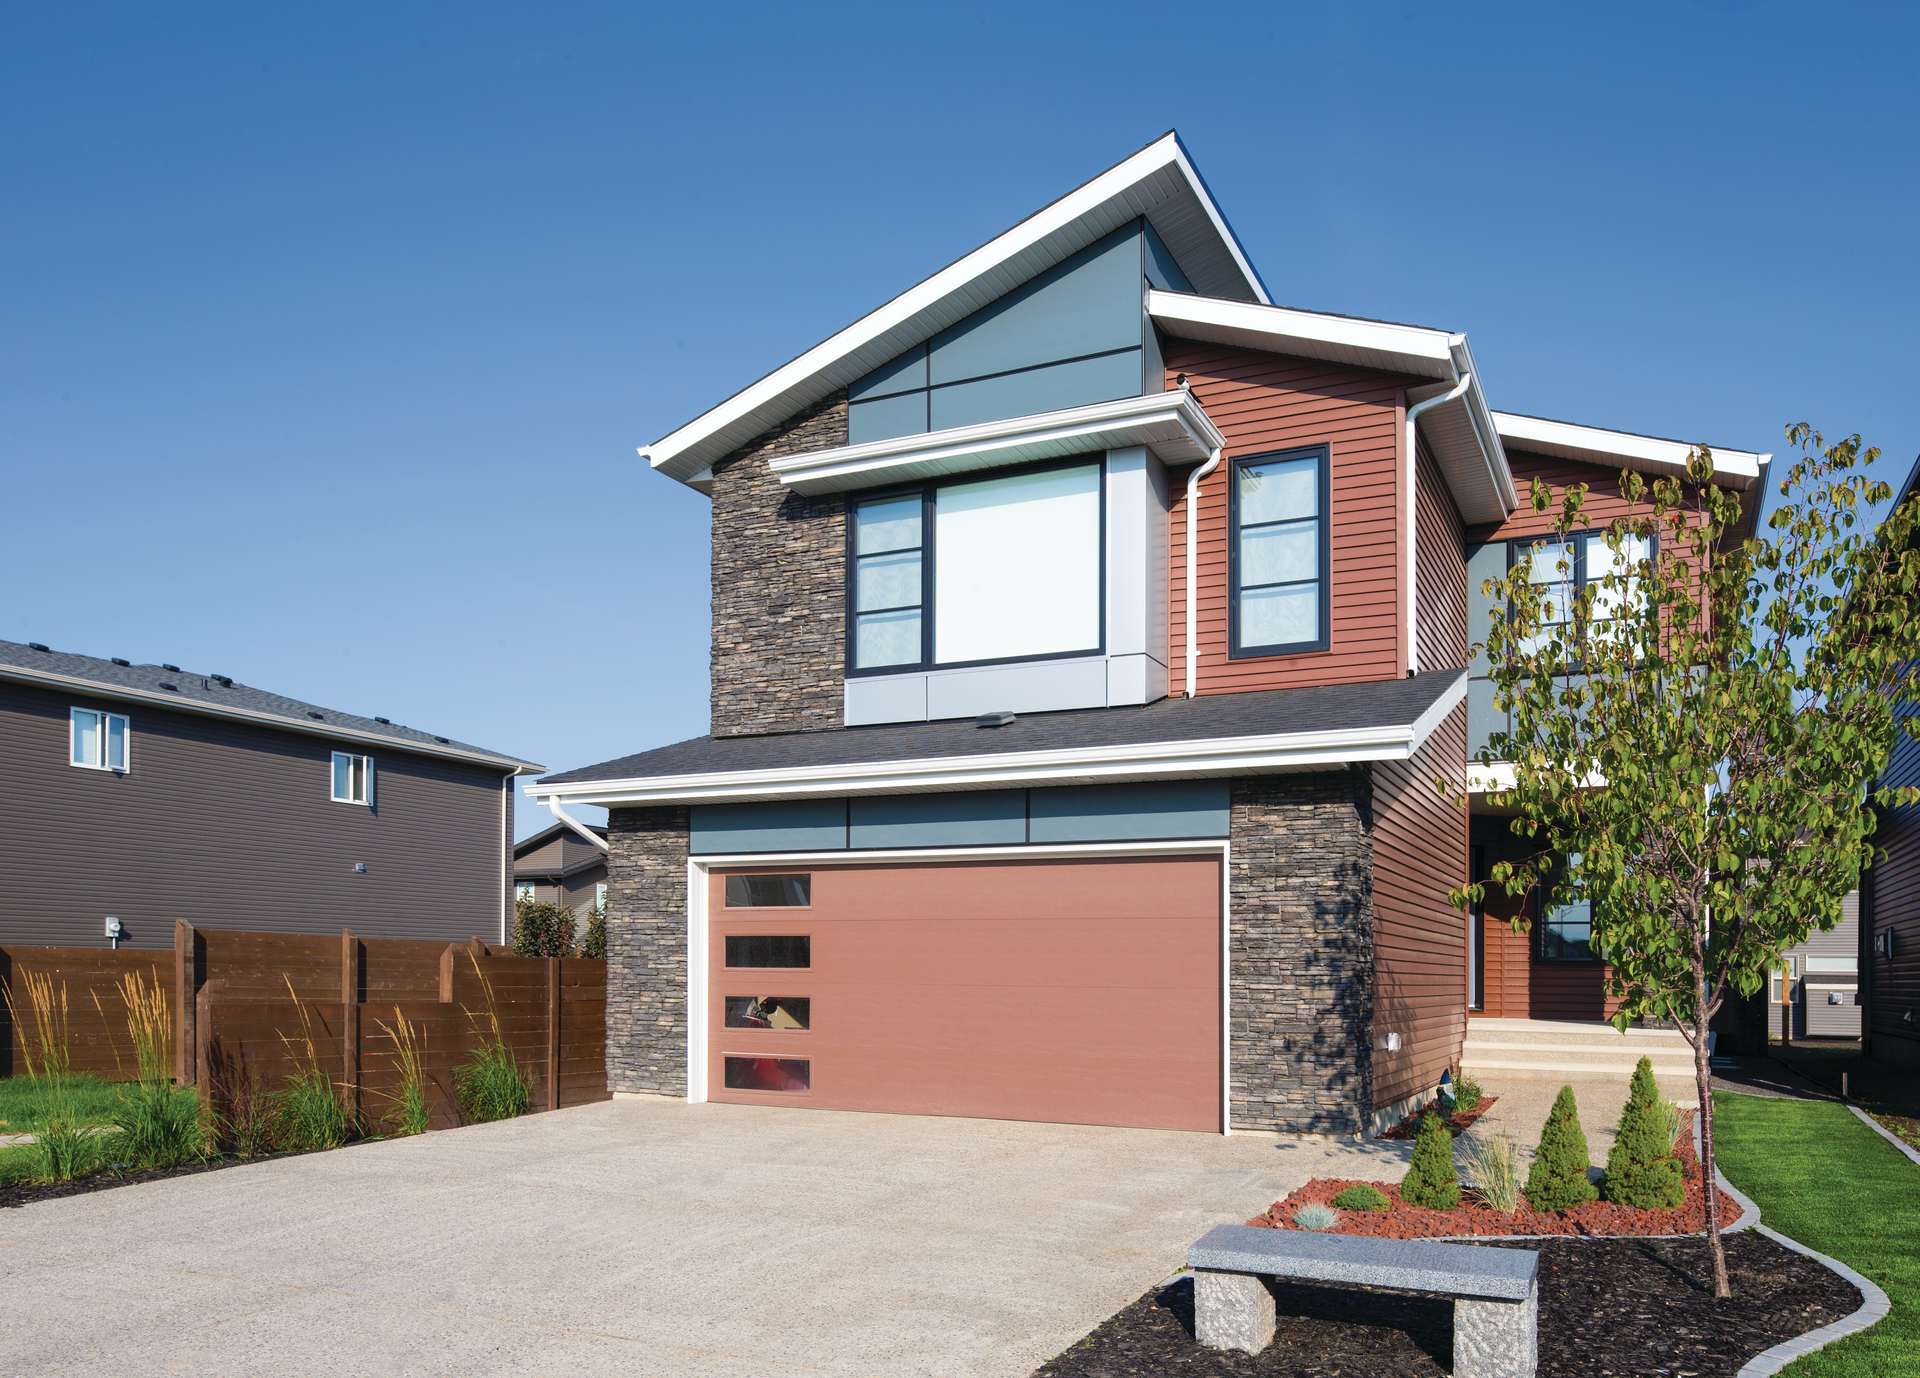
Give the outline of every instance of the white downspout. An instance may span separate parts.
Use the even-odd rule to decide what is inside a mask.
[[[1211,449],[1208,460],[1193,471],[1188,480],[1186,495],[1185,572],[1185,606],[1186,698],[1196,697],[1198,651],[1196,638],[1197,630],[1197,508],[1200,481],[1218,467],[1224,455],[1224,448]]]
[[[557,819],[603,852],[610,852],[609,843],[587,826],[583,824],[566,812],[555,796],[549,795],[538,798],[553,814]]]
[[[1459,376],[1454,386],[1448,391],[1411,406],[1406,413],[1405,468],[1404,478],[1406,499],[1403,564],[1406,590],[1406,616],[1407,672],[1410,676],[1418,670],[1417,620],[1417,417],[1437,405],[1460,398],[1472,384],[1472,373],[1468,372]]]

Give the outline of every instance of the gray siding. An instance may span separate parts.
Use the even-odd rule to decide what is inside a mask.
[[[8,782],[0,815],[0,943],[105,947],[104,917],[120,917],[135,948],[172,949],[176,920],[216,928],[331,934],[346,926],[367,937],[498,941],[506,908],[511,798],[501,771],[376,747],[374,807],[335,803],[330,798],[331,745],[326,739],[196,715],[0,683],[0,766]],[[130,717],[130,770],[124,776],[68,765],[71,707],[104,708]]]

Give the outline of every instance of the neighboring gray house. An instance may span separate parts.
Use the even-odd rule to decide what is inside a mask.
[[[558,823],[516,844],[514,851],[513,874],[516,899],[555,903],[574,912],[579,923],[584,923],[590,910],[605,903],[608,876],[605,826],[593,827],[589,830],[604,840],[596,847],[567,825]]]
[[[0,761],[9,784],[0,801],[0,943],[84,947],[109,946],[108,918],[119,920],[122,947],[171,949],[176,920],[210,928],[319,933],[351,928],[365,937],[461,940],[505,934],[510,912],[513,779],[540,766],[377,718],[346,714],[237,684],[230,677],[52,651],[41,644],[0,641]]]
[[[1811,934],[1806,942],[1786,950],[1787,967],[1775,973],[1769,983],[1769,1038],[1779,1039],[1783,1028],[1782,1004],[1791,1008],[1793,1038],[1860,1038],[1862,1029],[1859,993],[1859,927],[1860,893],[1856,890],[1843,899],[1841,923],[1829,932]]]

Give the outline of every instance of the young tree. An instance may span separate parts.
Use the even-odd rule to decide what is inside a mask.
[[[1904,505],[1869,535],[1862,509],[1892,496],[1862,471],[1878,457],[1855,436],[1830,447],[1804,424],[1787,431],[1800,453],[1779,488],[1782,501],[1761,533],[1736,541],[1740,498],[1712,482],[1711,451],[1690,452],[1685,479],[1621,473],[1627,512],[1596,531],[1585,509],[1585,484],[1554,492],[1536,479],[1530,494],[1535,512],[1556,511],[1552,535],[1487,591],[1507,609],[1491,618],[1486,649],[1498,702],[1511,721],[1477,757],[1495,784],[1488,801],[1514,810],[1512,829],[1538,849],[1529,862],[1493,866],[1489,881],[1453,892],[1461,908],[1494,891],[1591,904],[1593,948],[1608,962],[1619,1028],[1641,1017],[1672,1019],[1692,1045],[1709,1221],[1718,1219],[1707,1028],[1725,999],[1757,993],[1785,949],[1839,922],[1841,902],[1872,855],[1873,806],[1914,803],[1920,789],[1868,791],[1902,731],[1920,739],[1920,722],[1906,713],[1920,641],[1920,553],[1912,549],[1918,502]],[[1587,580],[1575,592],[1571,536],[1586,530]],[[1716,1296],[1729,1295],[1721,1238],[1710,1228]],[[1491,773],[1497,762],[1511,770],[1510,785]]]

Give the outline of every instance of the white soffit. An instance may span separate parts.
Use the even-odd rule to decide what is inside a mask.
[[[1688,443],[1506,413],[1492,413],[1502,438],[1519,450],[1577,462],[1665,475],[1684,476],[1688,452],[1693,448]],[[1747,490],[1756,484],[1772,455],[1713,447],[1715,479],[1729,487]]]
[[[1174,133],[1170,133],[889,302],[639,453],[657,470],[688,483],[717,459],[1061,262],[1120,226],[1145,216],[1198,290],[1220,297],[1266,302],[1267,292]]]
[[[769,465],[785,485],[809,495],[932,478],[986,468],[1132,446],[1147,446],[1167,465],[1198,464],[1226,443],[1196,399],[1183,388],[1031,416],[907,436],[772,459]]]

